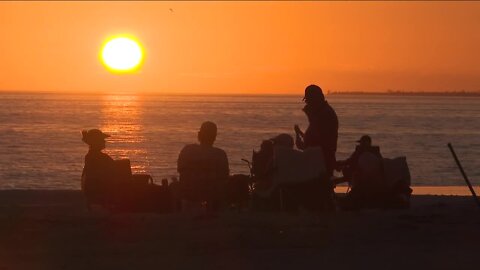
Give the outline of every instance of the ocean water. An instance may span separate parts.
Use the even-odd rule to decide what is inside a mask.
[[[130,158],[134,172],[150,173],[156,181],[176,175],[176,163],[179,151],[186,143],[195,143],[198,129],[202,122],[208,120],[216,122],[219,128],[216,145],[227,151],[232,173],[248,173],[248,169],[242,158],[251,159],[252,149],[258,149],[261,141],[283,132],[294,135],[293,125],[298,124],[305,130],[307,123],[302,108],[301,96],[217,96],[105,95],[41,94],[22,94],[0,93],[0,189],[79,189],[83,160],[88,148],[81,140],[81,129],[99,128],[113,136],[108,139],[106,152],[115,158]],[[463,181],[446,145],[449,141],[453,144],[472,182],[480,185],[480,97],[423,96],[357,95],[332,95],[326,97],[337,113],[340,124],[337,159],[347,158],[354,148],[356,140],[363,134],[372,135],[374,145],[379,145],[384,157],[406,156],[414,185],[464,185]]]

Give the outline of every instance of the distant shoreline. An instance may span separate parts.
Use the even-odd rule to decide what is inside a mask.
[[[380,95],[403,96],[468,96],[466,97],[473,96],[480,96],[480,92],[472,92],[458,91],[436,92],[426,92],[420,91],[422,92],[408,91],[395,91],[375,92],[353,91],[341,91],[343,92],[335,91],[330,91],[327,95]]]

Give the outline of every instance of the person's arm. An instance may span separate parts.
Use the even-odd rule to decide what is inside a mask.
[[[304,150],[305,146],[303,139],[299,136],[297,134],[295,143],[297,148],[301,150]]]
[[[351,155],[345,162],[345,165],[353,166],[358,160],[358,158],[361,152],[361,150],[359,146],[356,146],[355,150]]]
[[[294,130],[296,134],[297,135],[298,135],[303,138],[304,136],[304,131],[303,133],[297,124],[294,125]]]
[[[295,143],[297,148],[301,150],[304,150],[305,147],[304,142],[304,134],[301,130],[298,125],[295,125],[294,128],[296,134],[296,138]]]
[[[222,170],[221,174],[223,179],[227,180],[229,176],[229,165],[228,158],[225,152],[223,150],[222,161],[222,167],[221,165]]]
[[[339,171],[348,166],[352,166],[356,159],[357,159],[359,150],[357,145],[355,150],[350,156],[350,157],[345,160],[337,160],[336,162],[336,166],[335,170]]]

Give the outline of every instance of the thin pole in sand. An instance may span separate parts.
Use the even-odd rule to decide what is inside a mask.
[[[449,143],[447,144],[451,152],[460,171],[470,190],[475,201],[480,208],[480,201],[477,196],[465,172],[464,171],[462,166],[459,160],[458,159],[456,154],[451,143]]]

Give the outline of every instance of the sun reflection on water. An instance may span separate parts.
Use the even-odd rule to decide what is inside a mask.
[[[101,130],[112,136],[108,139],[106,152],[115,159],[130,159],[133,171],[137,173],[143,173],[148,171],[149,165],[148,153],[146,145],[146,141],[144,135],[144,128],[142,121],[141,101],[138,96],[122,95],[110,95],[103,98],[102,107],[102,121]]]

